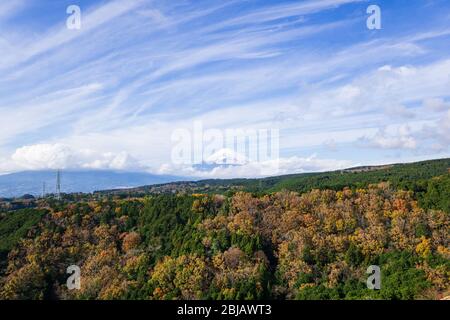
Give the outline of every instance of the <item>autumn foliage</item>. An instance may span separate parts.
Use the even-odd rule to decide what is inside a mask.
[[[257,299],[269,298],[292,299],[391,299],[438,298],[449,293],[450,260],[449,239],[450,218],[448,212],[422,208],[415,199],[413,192],[394,190],[387,182],[361,189],[315,190],[301,194],[287,191],[258,196],[249,193],[239,192],[229,197],[213,195],[158,195],[132,200],[112,200],[68,203],[61,208],[49,208],[33,232],[24,237],[10,250],[1,275],[0,298],[7,299]],[[382,289],[378,291],[366,289],[366,268],[373,263],[382,268]],[[66,286],[66,267],[73,264],[81,266],[82,286],[80,290],[68,290]]]

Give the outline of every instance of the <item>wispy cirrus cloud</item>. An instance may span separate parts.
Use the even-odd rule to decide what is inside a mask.
[[[140,163],[143,170],[154,170],[170,163],[171,133],[178,128],[191,128],[194,121],[200,120],[211,128],[279,128],[281,133],[281,152],[283,160],[295,157],[307,170],[305,159],[316,153],[316,159],[330,159],[330,164],[357,163],[377,159],[382,162],[398,149],[405,160],[420,153],[426,143],[437,146],[432,156],[448,155],[448,142],[441,137],[445,132],[450,66],[449,30],[444,21],[445,6],[438,12],[425,9],[426,22],[415,27],[405,20],[388,20],[398,11],[412,10],[421,6],[420,1],[411,1],[411,10],[391,3],[381,4],[385,19],[382,30],[374,32],[365,28],[367,1],[351,0],[288,1],[223,2],[197,1],[173,2],[137,0],[90,2],[82,7],[82,30],[66,30],[63,10],[60,21],[49,23],[41,16],[40,29],[30,33],[23,24],[8,20],[0,35],[0,48],[3,52],[0,83],[0,127],[0,156],[8,160],[8,172],[14,168],[13,154],[24,146],[55,144],[68,146],[72,150],[94,149],[99,154],[127,154]],[[99,156],[88,160],[108,168],[108,161]],[[227,168],[220,176],[240,174],[238,168]],[[302,171],[302,166],[286,165],[286,172]],[[333,150],[327,147],[333,137]],[[410,128],[407,134],[398,128]],[[10,34],[4,30],[19,30]]]
[[[5,1],[1,3],[0,4],[0,24],[5,20],[12,17],[13,16],[25,6],[25,1],[23,0],[11,0],[9,1]]]

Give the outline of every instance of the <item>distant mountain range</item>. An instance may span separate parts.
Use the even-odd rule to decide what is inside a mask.
[[[364,187],[369,184],[387,181],[398,187],[404,187],[422,180],[445,174],[450,172],[450,158],[409,163],[374,166],[363,166],[341,170],[327,172],[294,174],[256,179],[210,179],[204,180],[168,175],[160,175],[138,172],[129,172],[104,170],[62,171],[61,192],[66,193],[74,193],[78,192],[89,193],[97,191],[109,194],[138,195],[158,193],[188,192],[197,193],[223,193],[229,191],[241,190],[251,192],[271,192],[286,190],[305,192],[315,188],[340,190],[345,187]],[[42,195],[44,182],[46,183],[46,194],[56,193],[56,171],[48,170],[46,171],[26,171],[4,175],[0,175],[0,197],[18,197],[28,194],[36,196]]]
[[[450,173],[450,158],[430,160],[419,162],[372,166],[361,166],[340,170],[324,172],[292,174],[255,179],[212,179],[192,181],[179,181],[168,183],[142,186],[125,190],[102,190],[101,193],[131,196],[141,196],[146,194],[183,192],[192,193],[225,193],[229,191],[266,192],[274,192],[285,190],[300,192],[307,192],[313,189],[324,189],[341,190],[346,187],[357,188],[364,188],[371,184],[383,182],[388,182],[397,188],[408,189],[420,188],[420,181]]]
[[[61,176],[61,192],[65,193],[82,192],[88,193],[100,190],[111,189],[122,189],[148,185],[166,183],[185,179],[181,177],[166,175],[160,175],[138,172],[127,172],[103,170],[88,170],[78,171],[72,170],[70,171],[62,171]],[[41,195],[43,191],[43,184],[45,183],[46,194],[55,193],[56,189],[56,170],[46,170],[44,171],[26,171],[8,174],[4,175],[0,175],[0,197],[17,197],[26,194],[30,194],[36,196]]]

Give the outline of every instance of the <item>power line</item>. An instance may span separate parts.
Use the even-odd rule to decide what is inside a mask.
[[[56,183],[56,191],[57,199],[60,200],[61,198],[61,170],[59,169],[57,170]]]

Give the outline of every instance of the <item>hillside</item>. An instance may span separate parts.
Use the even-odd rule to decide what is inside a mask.
[[[64,194],[61,200],[50,197],[39,199],[28,197],[0,202],[0,299],[210,299],[214,300],[237,299],[440,299],[450,294],[448,275],[450,271],[449,229],[450,225],[450,186],[449,159],[418,163],[324,173],[283,176],[257,180],[211,180],[199,182],[182,182],[135,189],[127,195],[123,190],[88,194]],[[80,266],[83,284],[79,290],[68,290],[66,268],[74,264]],[[368,290],[366,270],[372,264],[381,267],[381,290]],[[187,193],[202,188],[212,194]],[[250,190],[256,186],[256,192],[237,191],[237,187]],[[286,186],[302,192],[287,191]],[[220,190],[222,194],[213,194],[212,190]],[[159,195],[153,188],[161,188]]]
[[[267,193],[285,190],[300,192],[305,192],[315,189],[328,189],[339,190],[345,187],[359,188],[368,186],[370,184],[388,181],[396,187],[419,191],[424,189],[421,181],[447,173],[450,167],[450,158],[403,164],[397,164],[378,166],[369,166],[322,173],[309,173],[295,174],[257,179],[214,179],[195,181],[185,181],[132,188],[125,190],[103,190],[101,194],[113,194],[126,196],[131,195],[141,195],[155,193],[171,193],[176,192],[199,193],[223,193],[234,190]]]
[[[283,192],[261,197],[239,192],[230,197],[162,194],[140,199],[43,203],[45,214],[35,209],[0,214],[0,246],[3,258],[0,265],[0,299],[250,299],[439,299],[450,294],[448,278],[450,255],[448,239],[449,213],[421,208],[411,193],[393,189],[385,183],[356,191],[345,189],[341,191],[316,190],[302,194]],[[76,264],[81,268],[82,285],[80,290],[68,290],[65,284],[67,266]],[[366,287],[366,268],[371,265],[380,265],[382,278],[381,290],[371,290]],[[16,231],[12,226],[21,223],[24,227]]]

